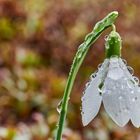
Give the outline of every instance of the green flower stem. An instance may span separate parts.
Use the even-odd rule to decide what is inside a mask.
[[[116,31],[115,25],[113,25],[113,30],[108,36],[106,39],[106,45],[105,43],[106,53],[106,57],[109,58],[113,56],[117,56],[120,57],[121,55],[122,41],[120,36]]]
[[[62,134],[63,129],[66,116],[67,112],[68,104],[69,97],[73,86],[76,75],[87,53],[90,47],[98,38],[104,30],[112,25],[116,19],[118,15],[118,12],[116,11],[114,11],[109,14],[103,19],[96,24],[92,32],[88,34],[85,38],[84,43],[82,43],[79,47],[77,52],[74,58],[73,64],[72,64],[70,72],[68,78],[66,86],[64,91],[64,95],[62,101],[60,113],[60,116],[57,128],[57,132],[56,135],[55,140],[61,140]]]

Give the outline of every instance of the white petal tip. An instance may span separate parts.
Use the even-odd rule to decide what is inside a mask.
[[[128,124],[129,120],[125,121],[119,121],[115,119],[110,116],[113,121],[114,123],[115,121],[115,125],[116,124],[120,127],[124,127]]]
[[[83,122],[83,125],[84,127],[88,125],[90,123],[87,123]]]
[[[140,124],[137,124],[132,121],[131,122],[136,128],[140,128]]]
[[[119,123],[115,123],[120,127],[126,127],[124,126],[128,124],[126,122],[125,124],[123,123],[124,124]]]
[[[84,119],[82,119],[82,122],[83,126],[87,126],[91,121],[88,121]]]
[[[140,125],[138,125],[138,126],[133,124],[136,128],[140,128]]]

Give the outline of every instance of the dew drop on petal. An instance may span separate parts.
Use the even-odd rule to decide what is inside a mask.
[[[134,85],[133,81],[129,80],[127,82],[128,87],[132,89],[134,86]]]
[[[135,102],[135,99],[133,97],[132,102]]]
[[[121,60],[123,61],[125,65],[127,65],[127,61],[124,59]]]
[[[102,63],[98,65],[98,69],[100,69],[102,65]]]
[[[122,100],[124,98],[121,96],[119,96],[119,100]]]
[[[134,76],[135,77],[133,77],[137,85],[138,83],[139,85],[139,79],[138,78]]]
[[[85,91],[83,91],[83,96],[85,93]]]
[[[91,82],[86,83],[86,86],[85,84],[86,88],[90,85],[90,83]]]
[[[91,78],[95,78],[96,76],[96,72],[92,74],[91,77]]]
[[[84,112],[82,110],[81,115],[84,115]]]
[[[132,98],[133,103],[134,102],[138,100],[138,99],[137,95],[136,97]]]
[[[81,101],[84,101],[85,100],[84,95],[82,98],[81,96]]]
[[[135,74],[134,73],[134,71],[132,67],[128,66],[127,67],[127,68],[131,75]]]
[[[134,91],[132,89],[131,93],[134,94]]]
[[[99,93],[102,93],[102,90],[99,86],[98,89]]]

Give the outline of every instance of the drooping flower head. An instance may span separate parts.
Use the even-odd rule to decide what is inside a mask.
[[[133,69],[130,67],[126,65],[126,61],[124,61],[121,57],[121,38],[117,32],[116,31],[112,31],[107,38],[105,48],[106,46],[106,58],[102,64],[98,67],[98,71],[91,75],[90,81],[86,84],[86,88],[84,92],[84,94],[82,98],[82,121],[84,126],[90,123],[90,122],[97,114],[100,108],[102,101],[106,111],[113,121],[121,127],[127,124],[130,119],[131,121],[135,127],[139,127],[140,125],[140,94],[139,79],[134,76],[133,75]]]

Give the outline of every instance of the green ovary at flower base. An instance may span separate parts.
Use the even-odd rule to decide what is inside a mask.
[[[108,36],[107,36],[105,45],[106,57],[109,58],[114,55],[115,56],[116,56],[120,57],[121,55],[122,41],[120,36],[118,32],[117,34],[117,32],[113,30]]]

